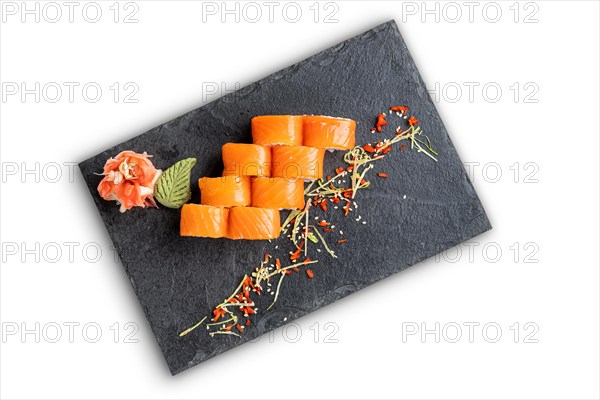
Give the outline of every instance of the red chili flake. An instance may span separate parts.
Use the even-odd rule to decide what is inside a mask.
[[[232,324],[228,324],[230,325],[225,326],[224,330],[226,331],[230,331],[232,329],[233,325]]]
[[[352,164],[350,167],[349,165],[346,169],[346,171],[350,172],[353,171],[354,167]]]
[[[328,226],[331,224],[325,221],[326,220],[322,220],[318,222],[317,225],[323,227]]]
[[[269,259],[272,256],[268,253],[265,253],[264,258],[264,263],[267,263]]]
[[[388,174],[386,173],[378,173],[377,175],[382,178],[388,178]]]
[[[336,197],[332,198],[331,200],[334,204],[338,204],[340,201],[340,199]]]
[[[256,313],[252,307],[248,306],[244,307],[241,307],[240,309],[244,314],[245,317],[248,317],[249,314],[254,314]]]
[[[352,193],[353,193],[352,189],[349,189],[343,192],[343,196],[346,198],[350,198],[352,197]]]
[[[413,126],[418,124],[419,122],[420,121],[413,116],[411,116],[408,120],[409,125]]]
[[[237,330],[238,329],[239,332],[243,332],[244,330],[244,326],[241,326],[238,322],[235,326]]]
[[[361,178],[360,184],[363,185],[367,183],[367,181],[363,178],[362,180]]]
[[[312,279],[314,276],[314,274],[312,270],[311,269],[307,269],[306,272],[307,275],[309,279]]]
[[[293,268],[294,272],[298,273],[300,270],[298,267],[293,267],[292,270]]]
[[[299,247],[297,250],[293,252],[290,256],[290,260],[295,260],[299,259],[301,255],[301,251],[302,251]]]
[[[251,325],[251,321],[248,319],[247,321],[246,319],[245,326],[247,326],[247,327]]]
[[[348,240],[344,239],[340,239],[336,242],[339,243],[344,243]]]
[[[226,314],[226,311],[223,309],[219,307],[214,309],[213,312],[214,317],[212,318],[212,322],[216,322],[219,319]]]
[[[248,297],[241,293],[238,293],[235,297],[235,301],[242,303],[242,302],[246,302],[247,298]]]
[[[327,207],[328,201],[327,199],[323,199],[325,200],[321,201],[320,206],[323,211],[327,211]]]
[[[278,270],[281,268],[281,263],[278,257],[275,262],[275,265]]]
[[[344,215],[347,216],[349,212],[350,206],[350,202],[346,202],[348,203],[343,207],[343,209],[345,213]]]
[[[327,175],[326,178],[327,181],[331,180],[331,176],[329,175]]]
[[[384,143],[380,141],[376,143],[375,149],[378,153],[379,151],[384,145]]]
[[[386,120],[385,121],[386,114],[382,113],[377,116],[376,128],[377,132],[382,132],[382,127],[388,124]]]
[[[291,270],[287,269],[289,270],[285,270],[285,274],[287,275],[291,275],[292,271],[291,273]]]
[[[333,232],[333,229],[329,228],[323,228],[323,231],[326,232]]]
[[[366,144],[368,145],[363,146],[363,148],[366,152],[371,153],[375,152],[375,148],[373,148],[370,144]]]
[[[381,154],[385,155],[386,154],[392,150],[392,146],[390,145],[388,145],[388,146],[380,150]]]
[[[294,224],[295,220],[295,219],[294,217],[291,221],[290,219],[290,224]]]
[[[401,144],[400,150],[404,150],[408,147],[404,144],[402,146]]]
[[[390,109],[392,111],[404,113],[408,111],[409,109],[409,107],[407,106],[391,106]]]
[[[335,171],[337,175],[341,174],[344,170],[344,168],[342,167],[338,167],[338,169],[337,167]]]
[[[311,262],[311,259],[308,257],[302,262],[306,263]]]

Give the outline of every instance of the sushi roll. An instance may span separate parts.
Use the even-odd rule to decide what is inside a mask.
[[[271,176],[271,152],[269,147],[254,144],[232,143],[226,143],[222,148],[222,152],[224,168],[224,175],[251,176]]]
[[[275,177],[281,177],[289,179],[296,179],[301,178],[308,180],[320,179],[323,177],[324,149],[302,146],[277,146],[272,148],[272,159],[273,171],[272,175]]]
[[[278,177],[268,178],[270,177],[254,177],[252,180],[252,206],[256,207],[278,209],[302,209],[304,206],[304,183],[303,179],[289,179]]]
[[[249,206],[251,203],[251,183],[249,178],[236,176],[222,176],[224,177],[210,178],[204,177],[199,179],[199,183],[201,204],[206,205],[223,207],[244,206]]]
[[[234,207],[230,209],[229,217],[228,238],[232,239],[263,240],[274,239],[279,236],[280,228],[280,220],[279,211],[275,209],[248,207]]]
[[[216,238],[227,237],[229,221],[228,223],[229,210],[225,208],[204,205],[192,204],[184,204],[181,211],[180,226],[180,236],[190,236]]]
[[[356,122],[351,119],[322,116],[304,116],[303,121],[303,145],[306,146],[331,150],[349,150],[355,147],[355,136]]]
[[[252,118],[251,123],[252,136],[254,144],[267,146],[282,145],[303,145],[303,116],[277,115],[268,115],[266,116],[259,116]]]

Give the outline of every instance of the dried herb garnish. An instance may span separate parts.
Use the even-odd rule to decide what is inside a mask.
[[[331,204],[334,210],[341,209],[345,216],[359,207],[355,200],[358,192],[371,186],[366,174],[373,169],[375,162],[380,161],[392,150],[394,145],[402,141],[410,141],[410,148],[424,154],[436,162],[438,153],[433,149],[429,138],[423,134],[419,125],[420,121],[413,116],[408,117],[409,106],[390,106],[389,114],[395,113],[407,127],[398,126],[393,137],[353,148],[344,155],[346,166],[336,168],[334,176],[328,175],[323,179],[311,182],[305,190],[306,203],[302,210],[291,210],[282,225],[281,230],[290,240],[293,246],[289,253],[290,265],[283,267],[279,258],[274,258],[270,253],[265,254],[259,266],[249,275],[245,275],[234,292],[220,304],[213,308],[211,322],[205,325],[211,337],[219,334],[239,336],[251,325],[251,316],[260,311],[251,297],[255,294],[259,296],[265,291],[274,298],[266,310],[270,310],[278,300],[285,277],[299,271],[301,267],[317,263],[318,261],[307,258],[310,241],[319,254],[323,248],[333,259],[337,257],[335,251],[327,244],[324,234],[343,233],[325,219],[313,224],[309,223],[313,206],[321,214],[329,211]],[[385,119],[386,113],[377,114],[376,126],[371,132],[382,132],[384,127],[392,122]],[[185,336],[205,322],[208,317],[205,317],[197,323],[179,334],[180,337]],[[310,279],[315,279],[315,274],[312,268],[305,268],[305,274]],[[270,289],[272,285],[271,278],[279,277],[274,291]],[[348,241],[344,238],[335,240],[338,245],[342,245]],[[387,179],[388,173],[379,172],[376,176]],[[399,146],[400,151],[409,148],[405,143]],[[355,221],[366,224],[359,214]],[[234,326],[240,334],[233,331]],[[320,219],[317,214],[314,219]],[[304,257],[304,261],[298,262]]]

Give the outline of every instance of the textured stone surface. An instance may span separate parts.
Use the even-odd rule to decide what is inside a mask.
[[[103,152],[81,163],[80,168],[172,373],[177,373],[264,333],[293,320],[485,231],[492,228],[395,23],[390,21],[259,81]],[[284,258],[290,246],[286,238],[275,241],[232,241],[224,239],[183,238],[178,235],[179,209],[137,209],[121,214],[115,203],[102,201],[95,190],[101,178],[93,173],[101,171],[106,159],[125,149],[154,154],[153,163],[162,170],[184,157],[197,157],[198,163],[192,172],[192,183],[202,176],[218,176],[222,169],[220,149],[225,142],[250,142],[250,118],[263,114],[322,114],[353,118],[358,122],[357,144],[372,142],[374,135],[369,132],[376,114],[395,104],[408,104],[439,152],[439,163],[415,152],[392,152],[375,170],[389,173],[389,179],[373,178],[372,188],[361,192],[357,199],[365,225],[343,217],[341,212],[329,212],[328,219],[344,231],[347,246],[335,244],[340,258],[334,259],[319,252],[319,264],[314,265],[315,279],[309,280],[302,273],[285,279],[278,303],[267,313],[261,311],[242,338],[222,335],[211,339],[203,327],[182,338],[177,334],[200,319],[232,292],[244,274],[254,269],[266,251]],[[342,151],[326,157],[326,174],[341,164]],[[194,182],[192,202],[199,202],[199,192]],[[258,308],[265,310],[269,300],[264,298]]]

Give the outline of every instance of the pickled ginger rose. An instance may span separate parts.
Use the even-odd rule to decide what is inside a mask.
[[[109,201],[116,200],[120,206],[120,211],[124,212],[136,206],[143,207],[157,206],[153,196],[155,185],[162,171],[155,168],[149,159],[150,156],[145,152],[141,154],[130,151],[123,151],[113,158],[110,158],[105,164],[103,173],[104,177],[98,187],[98,191],[102,198]]]

